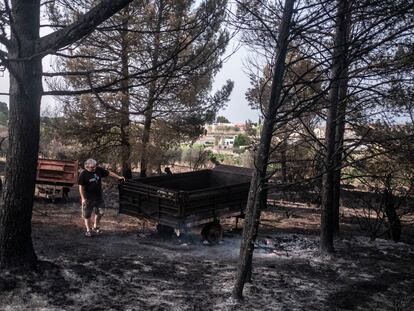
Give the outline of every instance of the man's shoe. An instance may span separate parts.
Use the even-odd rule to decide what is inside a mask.
[[[91,231],[86,231],[85,233],[85,237],[92,237],[92,235]]]
[[[103,233],[102,232],[99,227],[95,227],[91,229],[93,230],[93,232],[97,234]]]

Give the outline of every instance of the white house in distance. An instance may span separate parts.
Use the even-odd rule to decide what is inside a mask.
[[[221,123],[213,123],[213,124],[205,126],[206,134],[198,139],[195,143],[204,145],[206,148],[210,148],[216,150],[232,150],[234,146],[235,138],[240,134],[245,134],[245,124]]]
[[[215,150],[224,152],[228,152],[232,150],[234,146],[235,138],[240,134],[246,134],[246,124],[242,123],[212,123],[214,124],[205,125],[205,135],[199,138],[195,143],[203,145],[207,148]],[[321,140],[325,139],[325,126],[321,126],[314,128],[314,136]],[[344,136],[345,140],[352,140],[356,138],[354,132],[351,127],[346,127]],[[289,137],[289,142],[293,143],[303,138],[302,134],[298,132],[292,132]]]

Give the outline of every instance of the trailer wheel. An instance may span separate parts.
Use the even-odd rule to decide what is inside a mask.
[[[215,222],[207,223],[203,228],[201,232],[202,237],[203,241],[207,241],[210,243],[214,244],[218,243],[222,240],[223,234],[223,229],[219,222],[217,221]]]
[[[161,224],[157,224],[156,228],[157,234],[163,237],[171,237],[174,233],[174,228]]]

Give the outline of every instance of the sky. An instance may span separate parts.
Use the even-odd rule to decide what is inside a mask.
[[[2,72],[1,71],[2,76],[0,76],[0,93],[8,93],[9,91],[9,79],[8,72],[6,71]],[[0,95],[0,101],[8,103],[8,96],[6,95]]]
[[[248,75],[245,71],[243,63],[248,56],[248,49],[241,47],[226,60],[221,69],[216,76],[213,85],[213,92],[220,89],[225,84],[228,79],[234,81],[234,87],[226,107],[220,111],[219,110],[218,116],[223,116],[233,123],[243,123],[247,120],[258,121],[259,113],[250,108],[245,98],[245,94],[249,86],[249,80]],[[56,103],[54,97],[50,96],[44,96],[42,99],[42,111],[53,109]],[[9,79],[8,72],[5,70],[3,77],[0,77],[0,93],[8,93],[9,89]],[[46,72],[50,65],[50,58],[45,57],[43,61],[43,68]],[[228,53],[233,53],[236,48],[236,42],[230,42],[228,49]],[[8,103],[9,99],[7,95],[0,95],[0,101]]]
[[[227,103],[227,107],[220,111],[218,115],[226,117],[230,122],[237,123],[242,123],[249,119],[252,121],[258,121],[259,113],[250,108],[245,97],[245,94],[250,85],[248,75],[245,71],[243,62],[245,61],[249,53],[247,49],[243,47],[241,47],[224,63],[222,68],[215,78],[213,86],[214,91],[220,89],[228,79],[234,81],[234,87],[230,97],[230,101]],[[229,51],[232,51],[234,47],[230,44]]]
[[[8,93],[9,91],[9,75],[7,71],[5,71],[1,77],[0,75],[0,93]],[[41,110],[43,111],[55,106],[55,99],[51,96],[43,96],[42,99]],[[44,58],[43,61],[43,68],[45,72],[49,66],[49,58]],[[9,103],[9,96],[7,95],[0,95],[0,101],[4,102]],[[45,84],[44,83],[43,86],[45,90],[46,88]]]

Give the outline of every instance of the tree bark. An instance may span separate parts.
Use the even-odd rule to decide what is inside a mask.
[[[288,146],[287,139],[288,139],[287,135],[284,135],[282,144],[281,149],[281,162],[282,178],[282,182],[284,183],[288,182],[287,173],[287,154]]]
[[[254,248],[254,241],[260,221],[260,207],[264,197],[266,174],[273,129],[275,125],[276,115],[281,104],[280,101],[282,85],[285,69],[285,61],[287,52],[289,32],[290,31],[294,0],[286,0],[281,24],[280,24],[275,66],[272,82],[272,89],[268,107],[264,120],[258,151],[255,160],[255,170],[252,177],[246,209],[244,227],[240,250],[240,255],[237,269],[236,278],[233,290],[233,297],[237,299],[241,299],[244,286],[246,280],[249,276],[252,266],[252,259]]]
[[[131,165],[131,145],[129,139],[130,128],[129,110],[130,106],[129,85],[129,48],[128,33],[129,15],[129,11],[127,6],[123,13],[123,29],[121,32],[121,55],[122,77],[124,78],[121,82],[122,94],[121,103],[120,126],[121,154],[121,169],[122,175],[126,178],[132,178]]]
[[[338,151],[336,148],[336,131],[338,112],[340,78],[345,67],[344,56],[345,58],[346,32],[346,26],[347,0],[337,0],[336,28],[331,76],[331,88],[329,94],[329,106],[326,124],[326,133],[325,137],[326,143],[326,154],[325,159],[326,171],[323,177],[322,196],[322,204],[320,242],[320,249],[322,254],[334,254],[334,248],[333,240],[334,234],[334,192],[335,158]]]
[[[384,210],[385,214],[388,219],[391,238],[396,242],[399,242],[401,234],[401,222],[395,206],[395,197],[392,190],[391,183],[392,177],[390,173],[386,179],[384,185],[383,199],[384,205]]]
[[[333,202],[333,217],[334,233],[339,235],[340,231],[339,223],[340,205],[340,196],[341,176],[343,160],[344,145],[345,119],[346,110],[347,104],[347,96],[348,74],[347,68],[344,68],[339,88],[339,105],[337,123],[335,137],[335,147],[336,153],[334,161],[334,165],[335,169],[334,174],[333,189],[334,187]]]
[[[344,31],[346,32],[341,35],[345,38],[343,52],[341,56],[341,60],[343,67],[340,76],[338,95],[338,100],[337,123],[335,137],[335,147],[336,153],[334,165],[335,169],[333,187],[334,187],[333,208],[333,215],[334,233],[339,235],[340,231],[339,223],[340,205],[340,194],[341,176],[343,160],[344,146],[345,120],[348,98],[347,100],[348,82],[349,78],[348,71],[349,64],[348,55],[348,47],[351,23],[351,12],[350,3],[349,0],[346,4],[345,20]]]
[[[40,0],[25,1],[11,0],[11,38],[7,45],[8,51],[7,68],[10,73],[10,102],[9,131],[9,146],[5,177],[5,186],[2,196],[2,204],[0,208],[0,268],[22,267],[31,269],[36,266],[37,259],[33,246],[31,236],[31,223],[39,141],[40,117],[40,106],[42,91],[42,56],[72,43],[91,32],[100,23],[115,13],[132,0],[104,0],[89,12],[81,17],[79,21],[45,37],[39,39],[40,19]]]
[[[9,64],[10,76],[10,89],[9,140],[5,178],[5,188],[2,196],[3,202],[0,212],[0,267],[21,266],[28,268],[34,268],[37,260],[31,240],[31,221],[36,172],[40,122],[40,103],[42,91],[42,68],[41,57],[32,57],[36,51],[36,43],[39,37],[40,0],[35,1],[12,1],[12,15],[15,25],[11,34],[11,40],[12,46],[8,52],[9,59],[16,59]]]
[[[144,114],[144,119],[145,117],[144,124],[142,140],[142,151],[141,155],[140,168],[141,174],[147,174],[148,162],[148,149],[150,137],[150,133],[152,121],[153,109],[153,100],[150,100],[148,103],[146,112]]]
[[[44,56],[56,51],[61,48],[69,45],[75,42],[81,38],[91,33],[96,27],[98,25],[116,13],[134,0],[101,0],[99,4],[94,7],[88,12],[85,14],[80,16],[78,20],[72,24],[66,27],[45,36],[39,40],[38,45],[37,52]],[[14,1],[14,3],[22,2],[24,1]],[[13,8],[17,5],[13,4]]]
[[[259,207],[256,212],[258,213],[254,216],[255,221],[254,226],[254,230],[252,240],[255,241],[257,237],[259,229],[260,222],[260,218],[261,210],[266,207],[267,203],[267,188],[264,186],[261,190],[259,199],[260,203]],[[247,271],[246,278],[245,282],[249,283],[253,282],[252,278],[253,272],[253,250],[249,255],[249,256],[246,261],[246,269]],[[262,185],[267,185],[267,181],[262,183],[264,184]]]

